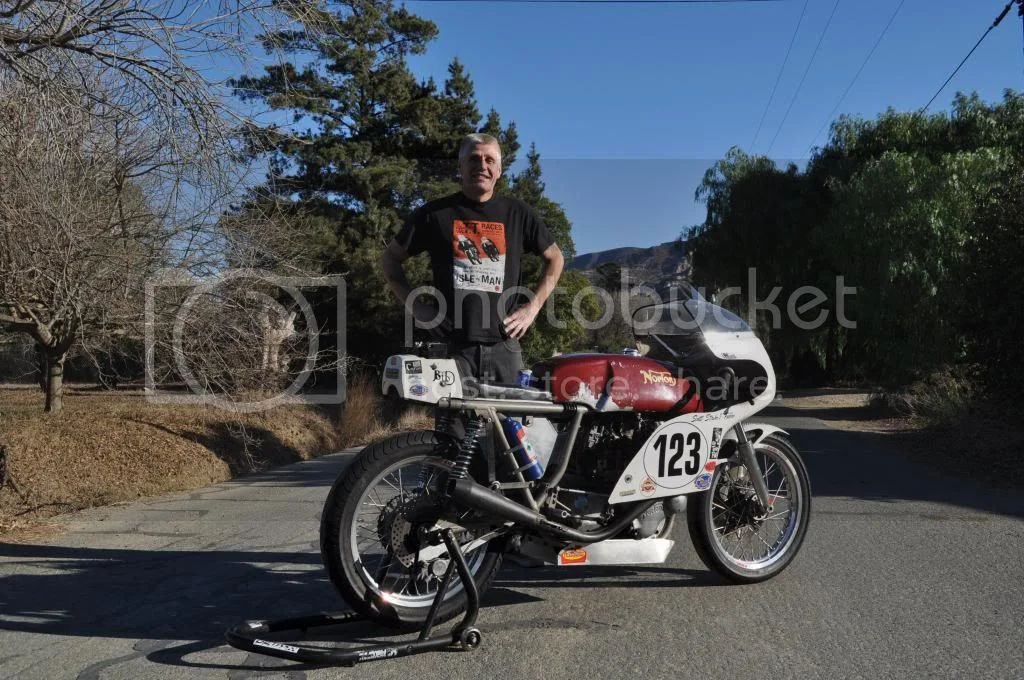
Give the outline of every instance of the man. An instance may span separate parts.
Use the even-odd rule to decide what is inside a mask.
[[[493,190],[502,173],[499,142],[491,135],[473,133],[462,140],[458,157],[461,191],[423,206],[414,213],[382,255],[381,263],[388,285],[421,324],[427,324],[441,316],[435,306],[410,298],[410,286],[401,265],[403,261],[426,250],[429,254],[435,287],[446,309],[440,327],[452,345],[452,353],[464,374],[499,383],[513,383],[523,364],[520,341],[558,283],[565,261],[542,219],[525,203],[510,196],[496,196]],[[520,286],[522,255],[527,252],[538,254],[546,261],[540,282],[531,294],[523,295],[514,290]],[[487,261],[480,259],[477,244],[484,244]]]

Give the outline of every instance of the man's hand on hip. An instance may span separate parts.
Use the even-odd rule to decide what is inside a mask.
[[[520,339],[526,332],[534,321],[540,310],[540,307],[534,303],[529,303],[518,308],[505,318],[504,323],[504,327],[507,334],[510,338]]]

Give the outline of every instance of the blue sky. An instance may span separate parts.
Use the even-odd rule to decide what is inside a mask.
[[[648,246],[676,238],[683,227],[703,221],[703,207],[694,202],[694,191],[705,169],[734,145],[763,154],[779,130],[770,155],[781,160],[805,160],[811,143],[823,144],[827,131],[814,139],[901,0],[842,0],[786,122],[779,128],[836,0],[810,0],[787,65],[756,144],[751,144],[805,1],[752,4],[694,5],[555,5],[482,2],[406,2],[410,10],[437,23],[441,33],[426,54],[412,59],[417,74],[443,79],[448,62],[456,56],[463,61],[475,83],[480,109],[496,108],[506,120],[516,121],[524,147],[535,141],[542,155],[549,196],[562,203],[573,225],[578,253],[629,245]],[[1005,0],[905,0],[880,46],[838,111],[872,117],[890,107],[905,111],[923,106],[1005,5]],[[1021,22],[1015,10],[990,35],[930,110],[947,109],[956,90],[976,91],[987,100],[999,99],[1006,87],[1024,91],[1024,41]]]

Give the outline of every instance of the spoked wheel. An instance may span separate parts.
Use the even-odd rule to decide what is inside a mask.
[[[769,493],[770,506],[765,512],[758,503],[748,470],[741,464],[732,462],[720,465],[716,470],[709,490],[695,497],[687,512],[690,535],[699,556],[707,566],[733,581],[743,583],[759,582],[771,578],[786,568],[798,552],[807,531],[811,507],[811,490],[806,468],[796,449],[781,435],[773,434],[755,446],[755,457]]]
[[[321,550],[331,581],[354,610],[380,623],[395,626],[412,626],[422,624],[436,595],[450,558],[443,544],[430,546],[423,538],[430,531],[445,528],[452,529],[480,592],[486,589],[501,563],[500,544],[475,541],[486,532],[462,527],[459,516],[443,503],[442,493],[453,463],[435,455],[436,436],[429,431],[398,435],[366,447],[335,484],[326,502],[321,527]],[[458,615],[467,607],[461,580],[454,578],[435,619],[439,623]]]

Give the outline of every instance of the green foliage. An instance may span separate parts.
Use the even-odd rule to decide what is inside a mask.
[[[558,289],[551,297],[521,342],[524,352],[524,359],[527,365],[557,353],[564,353],[582,349],[587,338],[587,329],[580,320],[593,321],[600,317],[600,303],[593,291],[588,280],[582,273],[575,271],[565,271],[560,279]],[[576,304],[579,314],[573,312],[573,303],[578,298]]]
[[[1008,91],[1000,104],[988,105],[975,96],[957,95],[951,116],[888,112],[871,121],[845,116],[834,124],[829,143],[815,154],[804,173],[792,165],[783,170],[765,157],[749,156],[734,148],[707,173],[697,195],[707,203],[707,220],[690,232],[696,281],[712,290],[741,285],[747,291],[747,267],[757,268],[756,299],[764,301],[772,287],[781,285],[783,293],[775,302],[784,309],[787,296],[803,285],[817,286],[831,297],[822,307],[830,312],[827,324],[809,331],[796,326],[783,314],[779,324],[761,314],[756,321],[775,359],[792,374],[819,372],[816,378],[861,377],[889,384],[905,383],[940,367],[974,360],[1007,366],[1020,359],[1022,280],[1024,276],[1022,208],[1024,153],[1024,97]],[[858,323],[855,330],[837,325],[835,287],[837,274],[858,291],[846,299],[846,316]]]

